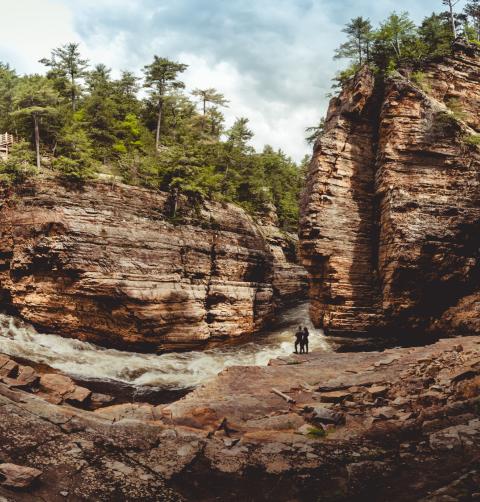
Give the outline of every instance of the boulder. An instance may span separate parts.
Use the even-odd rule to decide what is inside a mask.
[[[22,466],[10,463],[0,464],[0,485],[10,488],[22,489],[29,488],[37,478],[41,477],[42,471],[34,468]]]

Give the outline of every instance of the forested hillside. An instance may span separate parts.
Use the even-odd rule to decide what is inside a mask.
[[[84,182],[103,173],[117,176],[126,183],[169,191],[175,200],[181,193],[190,198],[193,205],[203,198],[236,202],[253,213],[262,211],[275,204],[282,228],[295,231],[298,216],[298,200],[301,181],[300,171],[296,164],[282,152],[266,146],[260,154],[248,144],[253,136],[247,118],[239,117],[230,128],[225,129],[223,110],[230,102],[214,88],[186,90],[181,75],[187,69],[187,65],[155,56],[151,64],[144,66],[142,79],[129,71],[123,71],[120,78],[112,78],[111,70],[102,64],[91,67],[81,54],[78,44],[68,44],[52,51],[50,57],[40,60],[46,66],[46,75],[20,75],[8,64],[0,63],[0,132],[10,132],[20,140],[13,148],[10,156],[0,164],[0,181],[12,185],[40,173],[50,173],[69,181]]]

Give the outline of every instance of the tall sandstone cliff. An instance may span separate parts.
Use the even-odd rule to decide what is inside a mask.
[[[285,301],[299,300],[306,291],[306,273],[283,249],[289,246],[278,230],[258,225],[241,209],[233,205],[207,202],[195,210],[184,201],[180,203],[181,218],[168,219],[169,201],[166,194],[129,186],[91,183],[78,190],[69,189],[53,181],[44,180],[32,183],[18,191],[6,194],[0,202],[0,299],[3,307],[10,308],[24,319],[45,330],[107,346],[138,350],[158,350],[197,347],[210,340],[235,337],[258,332],[273,317],[275,309]]]
[[[367,68],[362,69],[330,103],[324,135],[316,143],[303,198],[300,228],[301,252],[311,280],[312,315],[315,323],[331,334],[348,335],[380,334],[406,336],[422,333],[467,334],[480,332],[480,152],[478,144],[480,128],[480,52],[469,46],[457,43],[452,56],[426,63],[421,73],[402,72],[380,82]]]

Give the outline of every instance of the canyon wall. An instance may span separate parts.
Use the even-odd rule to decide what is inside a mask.
[[[167,350],[201,346],[211,340],[235,337],[258,332],[273,318],[275,309],[285,301],[300,300],[305,291],[306,275],[303,268],[290,262],[293,258],[282,252],[283,239],[274,240],[271,226],[259,226],[238,206],[205,201],[201,207],[191,208],[186,200],[180,201],[177,218],[168,218],[170,202],[167,194],[130,186],[96,182],[77,189],[65,187],[54,181],[44,180],[31,183],[14,192],[5,193],[0,206],[0,296],[2,305],[43,330],[111,347],[139,350]],[[281,272],[286,269],[291,273],[288,279]]]
[[[462,334],[478,333],[480,312],[479,278],[480,166],[478,104],[480,100],[480,53],[469,45],[456,44],[453,56],[427,63],[421,72],[402,71],[381,81],[366,68],[362,69],[330,103],[324,134],[316,143],[303,198],[300,236],[302,257],[311,277],[312,314],[315,322],[331,334],[397,334],[401,336],[430,332],[455,333],[460,325]]]

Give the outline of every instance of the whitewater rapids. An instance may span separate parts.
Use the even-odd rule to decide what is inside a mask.
[[[289,355],[293,352],[294,334],[299,324],[307,326],[310,332],[309,342],[310,350],[317,349],[330,350],[323,333],[313,327],[310,321],[307,303],[287,310],[282,314],[275,326],[264,333],[253,337],[241,344],[231,345],[221,345],[201,351],[197,350],[179,353],[153,354],[144,354],[103,348],[92,344],[62,337],[56,335],[39,333],[32,327],[11,316],[0,314],[0,352],[12,356],[47,365],[73,377],[86,380],[90,379],[112,381],[140,387],[147,386],[172,390],[193,388],[213,377],[226,368],[232,366],[265,366],[271,359]]]

